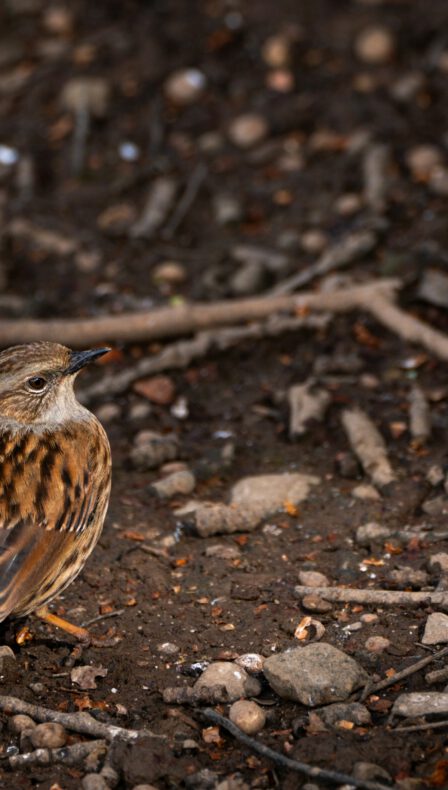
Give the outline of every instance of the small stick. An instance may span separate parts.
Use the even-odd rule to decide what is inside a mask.
[[[14,770],[29,767],[51,765],[62,763],[69,766],[77,765],[93,752],[106,752],[107,748],[107,744],[105,740],[94,740],[94,741],[78,743],[60,748],[40,748],[32,752],[11,756],[8,760],[10,767]]]
[[[194,202],[204,181],[207,174],[207,167],[203,162],[199,162],[191,174],[184,192],[181,197],[177,206],[163,231],[163,237],[166,239],[172,239],[179,226],[183,221]]]
[[[428,439],[431,433],[431,415],[428,401],[423,391],[418,385],[414,385],[410,394],[410,407],[409,411],[410,421],[410,429],[412,437],[417,441],[423,442]]]
[[[150,239],[165,221],[166,218],[172,207],[177,190],[177,181],[170,177],[164,176],[160,176],[153,181],[147,199],[140,217],[130,228],[130,235],[134,238],[139,238]]]
[[[374,484],[381,486],[387,485],[395,479],[387,454],[386,446],[382,436],[368,416],[358,408],[345,410],[342,414],[342,422],[353,451],[360,461],[365,471],[371,478]]]
[[[319,768],[287,757],[247,735],[228,719],[208,708],[203,711],[205,718],[222,727],[252,751],[272,761],[277,765],[301,774],[312,779],[324,782],[329,782],[337,784],[346,784],[364,790],[389,790],[391,788],[377,782],[359,779],[339,772]]]
[[[128,741],[134,740],[141,735],[148,735],[159,738],[166,737],[157,735],[145,730],[140,731],[128,729],[98,721],[92,716],[86,712],[70,713],[60,712],[10,696],[0,695],[0,709],[9,715],[14,714],[25,714],[40,722],[57,722],[68,729],[78,733],[85,734],[111,741],[118,736]]]
[[[435,605],[448,610],[448,592],[440,592],[432,591],[418,592],[377,589],[362,589],[335,587],[314,587],[298,585],[294,589],[299,598],[309,594],[315,594],[328,601],[335,602],[397,606]]]
[[[125,609],[119,609],[96,616],[84,622],[81,626],[82,628],[86,628],[95,623],[111,618],[120,616],[124,613]]]
[[[368,147],[365,153],[363,164],[364,188],[364,198],[366,203],[373,213],[379,214],[383,213],[386,207],[387,201],[388,181],[387,172],[390,162],[390,152],[387,145],[380,143],[374,143]]]
[[[393,685],[412,675],[434,662],[448,655],[448,647],[446,647],[414,663],[395,674],[375,684],[366,686],[363,691],[361,697],[361,701],[371,694]]]
[[[432,729],[436,729],[448,727],[448,720],[443,720],[445,721],[428,722],[418,725],[407,726],[401,727],[397,727],[393,728],[393,732],[414,731],[420,731]]]
[[[319,259],[308,267],[277,284],[269,293],[273,294],[287,294],[334,270],[347,266],[374,249],[377,242],[377,237],[372,231],[364,230],[348,235],[322,254]]]

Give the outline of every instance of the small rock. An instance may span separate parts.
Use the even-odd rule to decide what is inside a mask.
[[[231,560],[239,558],[241,554],[240,550],[235,546],[221,544],[217,544],[212,546],[207,547],[205,551],[205,557],[215,557],[221,559],[227,560]]]
[[[410,72],[398,78],[390,87],[390,93],[393,99],[396,101],[404,104],[413,101],[416,97],[425,87],[425,80],[424,75],[420,72]]]
[[[36,728],[36,724],[33,719],[29,716],[24,714],[18,714],[11,717],[8,723],[10,728],[12,732],[19,734],[24,731]]]
[[[320,613],[323,613],[331,611],[333,607],[329,601],[326,601],[317,595],[311,594],[303,596],[302,603],[303,608],[309,611]]]
[[[323,250],[328,246],[328,239],[325,233],[318,229],[310,229],[302,234],[300,238],[300,245],[305,252],[311,255],[317,255],[323,252]]]
[[[228,129],[228,136],[232,143],[236,146],[244,149],[249,148],[263,141],[267,136],[269,129],[267,121],[261,115],[254,113],[248,113],[235,118],[230,125]]]
[[[152,272],[152,277],[155,282],[165,283],[171,285],[178,285],[184,282],[187,278],[187,272],[184,265],[175,261],[164,261],[156,266]]]
[[[248,507],[252,506],[260,508],[267,515],[282,507],[286,500],[296,506],[307,497],[310,487],[319,483],[320,479],[314,476],[297,473],[278,474],[253,476],[242,478],[233,486],[231,496],[231,505]]]
[[[157,467],[170,460],[174,460],[178,456],[179,450],[177,439],[174,434],[164,435],[151,431],[141,431],[135,438],[135,445],[132,449],[130,455],[130,459],[134,467],[141,470],[149,470]]]
[[[358,499],[363,500],[367,500],[378,501],[381,499],[381,495],[373,485],[369,484],[360,484],[352,489],[352,496]]]
[[[443,470],[441,466],[436,464],[431,466],[426,475],[426,479],[431,485],[435,487],[439,485],[443,482],[445,476]]]
[[[336,725],[338,721],[344,720],[352,722],[358,726],[369,725],[371,722],[371,715],[367,708],[361,703],[353,702],[355,703],[335,703],[319,710],[318,715],[325,724],[332,726]]]
[[[431,645],[448,642],[448,615],[440,612],[434,612],[428,616],[425,626],[424,633],[422,639],[422,644]]]
[[[240,222],[243,219],[244,213],[242,204],[238,197],[232,194],[224,193],[219,193],[214,196],[213,203],[214,216],[217,224],[224,226]]]
[[[117,419],[121,416],[121,409],[119,405],[115,403],[106,403],[99,406],[96,410],[96,415],[100,422],[110,422]]]
[[[235,659],[235,663],[245,669],[248,674],[257,674],[262,672],[265,660],[265,658],[259,654],[253,653],[248,653],[242,655]]]
[[[264,43],[261,50],[262,57],[265,63],[272,68],[283,68],[289,65],[291,57],[291,49],[292,41],[291,37],[283,33],[279,33],[268,37]]]
[[[344,217],[349,217],[357,213],[361,210],[363,204],[362,197],[355,193],[347,193],[339,196],[335,202],[334,207],[335,211],[340,215]]]
[[[395,41],[393,35],[387,28],[378,26],[373,26],[366,28],[360,32],[356,38],[354,47],[357,57],[364,63],[371,65],[379,65],[387,63],[393,57],[395,50]]]
[[[151,488],[155,491],[160,498],[170,498],[176,495],[187,495],[192,493],[196,485],[196,479],[192,472],[188,470],[180,470],[182,471],[175,472],[151,484]]]
[[[264,267],[260,261],[254,259],[247,261],[241,266],[237,270],[232,276],[229,281],[229,286],[232,294],[242,296],[250,294],[257,293],[263,289],[266,283],[266,272]]]
[[[359,780],[368,781],[379,781],[383,780],[392,783],[393,779],[385,769],[378,765],[369,762],[359,761],[354,764],[352,772],[354,777]]]
[[[231,662],[214,662],[209,665],[195,684],[195,688],[220,686],[224,686],[227,692],[230,701],[234,701],[246,696],[256,696],[260,693],[261,689],[260,683],[256,678],[249,676],[243,668]]]
[[[128,415],[130,419],[135,420],[139,420],[144,419],[150,415],[152,410],[150,404],[144,401],[140,401],[132,404],[129,408]]]
[[[76,667],[71,670],[70,676],[72,683],[78,685],[81,689],[86,690],[97,689],[96,678],[102,678],[107,676],[108,672],[106,668],[99,666],[85,665]]]
[[[404,566],[390,571],[389,576],[390,580],[399,587],[406,587],[410,586],[419,589],[427,585],[429,581],[427,571],[415,569],[409,566]]]
[[[361,615],[360,619],[363,623],[367,624],[371,624],[376,622],[379,620],[379,616],[377,614],[373,613],[366,613]]]
[[[173,643],[169,642],[165,642],[157,645],[157,650],[159,654],[167,656],[171,656],[175,655],[180,652],[180,647]]]
[[[425,269],[422,274],[421,280],[418,289],[418,297],[431,304],[443,307],[448,307],[448,276],[437,269]],[[444,477],[442,468],[438,465],[433,465],[427,474],[427,478],[432,485],[438,485],[440,481],[440,473]],[[438,481],[433,484],[432,479]]]
[[[359,526],[356,532],[356,543],[361,546],[371,548],[373,544],[382,543],[390,537],[392,533],[389,528],[376,522],[369,522],[369,523]]]
[[[298,577],[301,584],[305,586],[318,587],[324,587],[329,586],[330,583],[328,578],[323,574],[317,571],[309,571],[303,570],[299,572]]]
[[[419,181],[427,181],[434,170],[443,165],[443,155],[440,149],[432,145],[426,144],[411,147],[407,152],[406,161],[413,178]]]
[[[231,705],[229,712],[229,718],[237,727],[248,735],[252,735],[256,734],[262,730],[266,722],[266,716],[261,707],[254,702],[246,700],[238,700]]]
[[[356,621],[348,624],[344,627],[344,631],[354,632],[358,631],[362,629],[362,622],[360,621]]]
[[[96,773],[92,773],[85,775],[81,782],[82,790],[109,790],[109,786],[101,775]]]
[[[448,692],[435,692],[414,692],[401,694],[396,700],[392,708],[392,714],[405,717],[419,717],[438,714],[443,715],[448,714]]]
[[[425,514],[432,516],[447,515],[448,513],[448,497],[442,495],[437,497],[425,500],[422,505],[422,509]]]
[[[207,82],[205,75],[199,70],[195,68],[189,68],[185,69],[180,69],[172,73],[165,82],[164,89],[167,97],[176,104],[185,105],[191,104],[197,101],[203,94],[206,88]]]
[[[134,391],[141,396],[146,398],[150,401],[159,405],[168,405],[173,402],[175,395],[175,387],[173,381],[168,376],[162,375],[159,375],[137,381],[133,386]]]
[[[440,552],[430,556],[428,561],[428,565],[431,571],[438,571],[444,573],[442,574],[448,573],[448,553]]]
[[[67,734],[63,726],[57,723],[47,722],[36,725],[32,730],[30,737],[32,744],[35,749],[42,748],[60,748],[66,745],[67,739]]]
[[[357,662],[343,652],[326,643],[318,643],[299,648],[294,648],[268,658],[264,666],[264,674],[272,687],[280,697],[297,701],[309,706],[315,706],[337,701],[343,701],[357,688],[367,680],[367,674]]]
[[[366,640],[365,645],[366,649],[370,652],[379,654],[383,652],[389,647],[391,643],[390,640],[382,636],[371,636]]]

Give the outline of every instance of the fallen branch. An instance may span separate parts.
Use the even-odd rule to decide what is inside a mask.
[[[389,677],[383,680],[373,684],[367,684],[362,692],[361,701],[365,700],[370,694],[375,693],[393,685],[423,669],[430,664],[448,655],[448,647],[446,647],[418,661]]]
[[[345,410],[342,415],[342,422],[353,451],[361,463],[365,471],[371,478],[374,484],[381,487],[390,483],[395,479],[388,457],[385,443],[381,435],[366,413],[357,408]]]
[[[448,610],[448,592],[442,592],[428,591],[422,592],[396,591],[380,589],[360,589],[336,587],[314,587],[297,585],[294,589],[299,598],[309,594],[314,594],[328,601],[335,602],[396,606],[434,605]]]
[[[68,766],[73,766],[82,762],[93,752],[105,753],[107,750],[107,744],[105,740],[97,740],[93,741],[78,743],[60,748],[40,748],[32,752],[12,756],[8,758],[9,765],[14,770],[29,767],[52,765],[62,763]]]
[[[347,785],[364,790],[389,790],[391,788],[377,782],[359,779],[339,772],[320,768],[287,757],[266,746],[259,741],[247,735],[228,719],[208,708],[203,711],[205,718],[222,727],[252,751],[272,761],[279,766],[319,781]]]
[[[156,735],[145,730],[141,731],[127,729],[98,721],[92,716],[86,712],[68,713],[57,711],[10,696],[0,695],[0,709],[9,715],[16,714],[25,714],[40,722],[55,722],[74,732],[112,741],[115,737],[119,736],[127,741],[134,740],[141,735],[148,735],[152,737],[163,738],[164,736]]]
[[[143,357],[130,368],[119,373],[105,375],[96,383],[78,393],[79,399],[85,403],[94,398],[119,394],[126,391],[133,382],[143,377],[171,369],[181,369],[187,367],[194,360],[202,358],[214,350],[223,351],[245,340],[256,339],[266,336],[274,336],[287,331],[296,331],[301,328],[320,329],[327,325],[328,320],[326,316],[284,317],[273,315],[264,323],[257,323],[241,327],[229,327],[200,333],[191,340],[182,340],[167,347],[158,354],[150,357]]]

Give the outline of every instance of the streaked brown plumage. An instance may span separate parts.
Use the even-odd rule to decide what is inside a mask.
[[[101,532],[109,500],[111,476],[110,448],[105,432],[96,418],[76,400],[73,389],[74,378],[83,366],[109,349],[101,349],[85,352],[73,352],[61,345],[43,342],[10,348],[0,354],[0,622],[10,615],[20,617],[33,612],[83,638],[86,632],[47,613],[46,605],[75,579],[95,545]]]

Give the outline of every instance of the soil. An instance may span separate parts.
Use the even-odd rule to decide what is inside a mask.
[[[448,10],[445,0],[408,0],[376,2],[316,0],[265,2],[165,0],[92,3],[82,0],[51,6],[42,0],[7,0],[0,9],[0,143],[18,151],[19,163],[0,166],[0,196],[3,228],[1,310],[13,318],[99,315],[189,299],[208,300],[236,296],[231,280],[240,267],[231,252],[241,242],[285,253],[289,261],[281,272],[267,270],[254,290],[262,291],[316,259],[302,244],[304,232],[317,228],[331,244],[358,228],[375,226],[379,235],[376,251],[350,268],[350,276],[400,276],[406,284],[402,305],[443,331],[448,329],[446,311],[418,299],[418,283],[428,264],[446,271],[446,197],[409,171],[406,154],[415,144],[432,144],[446,157],[448,91],[445,40]],[[70,681],[71,639],[29,618],[33,639],[19,648],[14,639],[17,623],[5,624],[3,639],[14,648],[16,660],[4,662],[0,692],[65,711],[88,710],[99,719],[169,735],[164,755],[142,747],[129,756],[124,746],[118,756],[121,789],[146,780],[159,788],[208,786],[194,775],[207,768],[217,781],[237,775],[250,787],[301,787],[303,779],[252,754],[227,735],[209,744],[200,707],[163,704],[161,693],[168,686],[191,684],[200,664],[252,652],[267,656],[298,644],[293,631],[306,613],[294,593],[300,570],[319,570],[335,585],[393,587],[389,572],[403,566],[427,571],[429,555],[448,550],[448,541],[430,539],[368,552],[354,541],[357,526],[375,520],[394,530],[422,526],[430,532],[444,529],[446,514],[427,515],[421,504],[444,491],[433,491],[425,476],[433,464],[446,465],[447,381],[445,365],[420,350],[407,345],[363,315],[336,318],[326,328],[248,342],[170,375],[176,397],[185,399],[188,414],[180,420],[171,404],[151,404],[148,415],[135,418],[135,405],[147,402],[132,390],[113,400],[117,413],[105,423],[112,447],[114,475],[110,508],[101,541],[78,580],[53,603],[53,611],[81,624],[107,614],[90,626],[94,637],[116,639],[114,647],[86,647],[77,663],[106,667],[94,690],[83,691]],[[260,740],[289,757],[350,773],[360,759],[382,766],[395,781],[422,778],[424,788],[446,783],[446,736],[443,729],[398,733],[388,723],[391,703],[400,692],[427,689],[422,671],[368,701],[371,726],[312,732],[306,707],[281,700],[264,685],[261,700],[268,718]],[[232,484],[246,475],[294,470],[317,475],[322,480],[299,509],[275,515],[254,532],[198,539],[172,512],[189,498],[161,501],[150,486],[162,473],[135,471],[128,460],[136,433],[145,429],[178,435],[181,457],[198,476],[194,497],[224,501]],[[317,616],[326,628],[324,639],[354,657],[373,675],[398,670],[428,653],[419,643],[430,607],[385,609],[337,605]],[[353,488],[366,479],[353,460],[349,478],[341,475],[340,453],[351,453],[340,420],[341,408],[356,404],[369,413],[384,436],[397,480],[374,501],[352,497]],[[288,439],[287,388],[312,374],[315,358],[336,353],[359,355],[360,370],[326,378],[333,399],[326,418],[298,441]],[[171,233],[168,218],[150,239],[133,238],[128,228],[142,212],[149,187],[157,177],[169,175],[178,180],[178,201],[201,160],[207,173],[185,214]],[[104,115],[92,118],[81,169],[73,173],[74,118],[61,106],[60,93],[70,78],[98,76],[111,91]],[[373,218],[363,202],[362,156],[348,149],[360,130],[390,147],[392,161],[387,212]],[[11,772],[0,759],[0,787],[78,789],[86,769],[58,765]],[[408,391],[416,379],[431,397],[433,436],[423,448],[412,442],[408,428]],[[368,25],[384,25],[392,33],[396,53],[382,64],[363,64],[354,53],[354,39]],[[262,46],[270,35],[288,30],[295,42],[284,70],[293,82],[286,92],[273,89]],[[207,88],[193,103],[180,107],[165,97],[166,78],[177,68],[198,67],[207,78]],[[245,150],[231,144],[226,133],[233,118],[250,109],[268,119],[267,139]],[[104,369],[122,370],[160,345],[116,347],[106,366],[84,374],[84,383],[100,378]],[[51,250],[31,233],[12,233],[10,224],[20,218],[74,243],[70,252]],[[218,223],[213,202],[223,193],[242,204],[234,223]],[[395,97],[391,86],[410,74],[420,75],[420,87],[403,102]],[[156,267],[167,261],[179,262],[185,275],[181,283],[154,278]],[[359,209],[347,215],[338,208],[338,198],[348,193],[362,196]],[[18,743],[2,714],[1,758]],[[372,635],[386,636],[391,644],[382,654],[368,652],[365,641]],[[239,549],[233,560],[204,554],[217,543]],[[100,220],[105,210],[119,204],[124,218],[121,227]],[[346,627],[371,610],[379,619],[353,632]],[[128,140],[137,145],[136,161],[124,161],[119,147]],[[56,8],[62,13],[59,29],[50,13]],[[177,647],[171,656],[161,646],[169,642]],[[93,408],[103,415],[107,397]],[[196,748],[183,749],[186,739],[196,740]],[[158,557],[143,550],[148,546],[161,550]],[[315,142],[326,131],[327,143]]]

